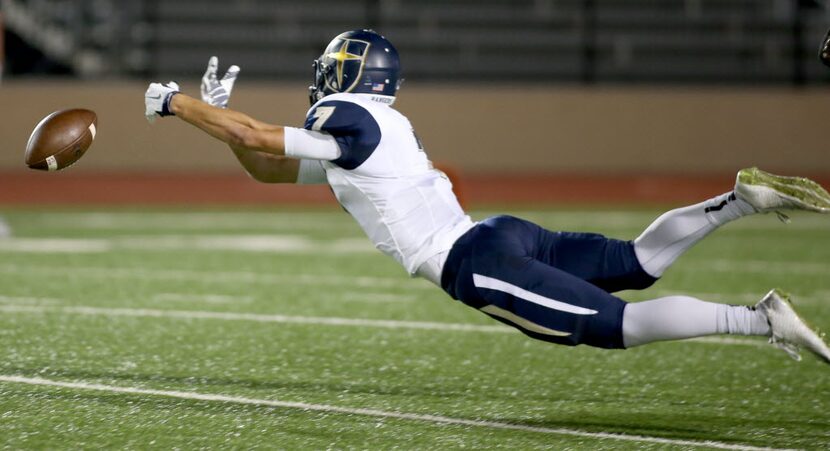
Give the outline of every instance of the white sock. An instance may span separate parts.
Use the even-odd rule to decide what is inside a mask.
[[[734,193],[729,192],[698,204],[669,211],[656,219],[634,242],[635,253],[643,269],[651,276],[658,277],[682,254],[707,235],[722,225],[744,216],[756,213],[755,209],[748,203],[735,197]]]
[[[623,341],[626,348],[637,346],[657,341],[684,339],[716,334],[751,335],[769,336],[770,331],[766,316],[752,307],[728,305],[708,302],[686,296],[671,296],[653,300],[628,304],[625,309],[623,319]]]
[[[718,325],[718,333],[737,335],[753,335],[768,336],[770,333],[770,326],[766,315],[753,306],[716,304],[718,307],[717,317]]]

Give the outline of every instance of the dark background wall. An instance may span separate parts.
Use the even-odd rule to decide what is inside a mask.
[[[675,175],[729,174],[741,166],[756,165],[783,172],[830,176],[825,130],[830,111],[830,70],[817,59],[818,48],[830,24],[830,12],[821,1],[791,0],[308,0],[0,0],[6,55],[0,94],[0,177],[31,178],[21,161],[30,130],[45,115],[60,108],[87,107],[99,112],[99,136],[87,156],[76,166],[53,178],[117,173],[240,174],[236,161],[224,147],[192,128],[168,119],[151,126],[143,118],[142,95],[149,81],[179,80],[193,95],[208,57],[218,54],[222,67],[238,63],[243,69],[230,105],[268,122],[299,126],[308,107],[306,95],[313,60],[332,37],[347,29],[371,27],[387,35],[401,51],[405,82],[396,107],[411,118],[433,161],[488,184],[500,176],[586,179],[583,175],[618,177],[666,176],[668,182],[680,180]]]

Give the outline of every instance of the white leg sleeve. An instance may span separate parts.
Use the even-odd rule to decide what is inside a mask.
[[[623,317],[623,341],[626,348],[637,346],[657,341],[684,339],[716,334],[755,335],[768,336],[770,331],[766,316],[752,307],[728,305],[708,302],[686,296],[671,296],[653,300],[627,304]]]
[[[681,255],[699,241],[719,227],[731,221],[756,212],[753,207],[730,192],[698,204],[670,211],[657,218],[634,242],[635,253],[643,269],[651,276],[658,277]]]

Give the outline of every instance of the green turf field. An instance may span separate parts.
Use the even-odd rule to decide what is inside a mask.
[[[540,449],[830,448],[830,367],[807,355],[799,364],[760,339],[721,337],[697,341],[658,344],[624,351],[561,347],[534,341],[453,300],[424,280],[411,279],[390,259],[376,252],[346,214],[336,209],[319,211],[218,209],[194,211],[92,210],[8,210],[0,212],[16,230],[14,238],[0,239],[0,448],[161,448],[265,448]],[[684,257],[658,284],[646,292],[623,292],[622,298],[634,301],[682,292],[721,302],[752,304],[772,287],[791,291],[799,311],[816,325],[830,331],[830,217],[795,215],[789,226],[770,215],[745,219],[718,231]],[[554,229],[595,231],[626,239],[634,238],[658,211],[553,210],[510,212]],[[478,211],[477,220],[495,212]]]

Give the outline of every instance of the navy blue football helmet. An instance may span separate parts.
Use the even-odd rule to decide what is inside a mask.
[[[386,38],[372,30],[355,30],[341,33],[330,42],[321,56],[313,62],[314,82],[309,88],[310,102],[314,104],[325,96],[335,93],[365,93],[389,96],[395,96],[401,82],[399,57],[396,49]]]

